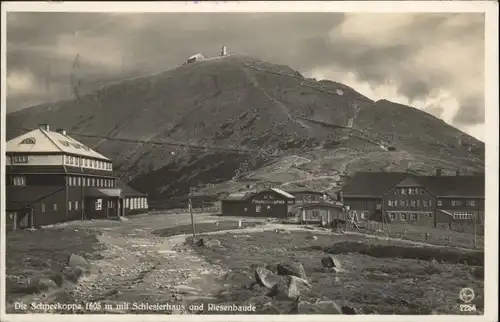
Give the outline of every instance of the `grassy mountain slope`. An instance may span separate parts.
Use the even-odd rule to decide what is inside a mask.
[[[235,174],[246,175],[246,181],[274,181],[279,183],[302,180],[288,185],[309,185],[318,180],[323,188],[334,188],[343,175],[360,170],[376,170],[397,171],[407,168],[426,173],[439,166],[452,170],[458,167],[472,171],[484,171],[484,144],[420,110],[383,100],[374,102],[348,87],[336,82],[307,79],[289,67],[267,63],[245,55],[236,55],[227,57],[197,62],[153,75],[108,85],[77,100],[37,106],[8,114],[7,119],[7,137],[19,135],[18,128],[31,128],[40,123],[49,123],[53,128],[62,127],[77,139],[112,158],[121,177],[131,181],[133,187],[148,192],[153,199],[185,195],[191,186],[200,183],[213,183],[212,192],[226,191],[243,185],[232,180]],[[233,148],[264,149],[281,153],[281,157],[271,158],[267,155],[256,153],[238,153],[199,149],[195,150],[148,143],[134,143],[78,136],[79,133],[110,138],[135,139],[156,142],[183,142],[201,145]],[[288,162],[287,156],[302,156],[301,162]],[[379,145],[395,147],[396,151],[386,151]],[[283,164],[280,168],[272,165],[281,160]],[[353,119],[352,128],[348,128],[349,119]]]

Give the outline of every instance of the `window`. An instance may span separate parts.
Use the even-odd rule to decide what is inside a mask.
[[[419,189],[419,191],[420,195],[424,195],[425,193],[425,189],[421,189],[423,188]]]
[[[75,201],[74,208],[76,210],[78,210],[78,205],[79,205],[78,201]]]
[[[81,179],[83,178],[79,177],[78,177],[77,181],[77,185],[80,186],[81,186],[82,182],[81,183],[82,180]]]
[[[409,200],[405,200],[405,205],[406,207],[410,207],[410,201]]]
[[[399,195],[400,193],[399,189],[395,188],[397,189],[394,189],[394,193],[395,195]]]
[[[388,206],[393,207],[394,205],[393,201],[392,200],[388,200]]]
[[[124,202],[124,206],[125,208],[129,208],[129,200],[127,197]]]
[[[108,200],[108,208],[113,208],[113,202],[110,200]]]
[[[467,206],[469,206],[474,207],[476,204],[475,200],[467,200]]]
[[[87,186],[90,187],[91,185],[91,178],[87,178]]]
[[[432,205],[432,200],[428,200],[428,204],[430,208]]]
[[[84,166],[88,166],[88,159],[84,159]]]
[[[361,219],[368,219],[368,212],[361,212]]]
[[[457,207],[462,205],[462,201],[460,200],[452,200],[451,203],[452,206],[457,206]]]
[[[267,210],[271,210],[271,206],[269,205],[267,205]],[[141,200],[141,209],[142,207],[142,198]]]
[[[416,207],[416,200],[412,200],[411,203],[411,207],[414,207],[412,208]]]
[[[94,186],[95,186],[96,182],[95,183],[96,179],[94,178],[92,178],[91,185]]]
[[[402,220],[407,220],[407,214],[403,213],[401,213],[400,218]]]
[[[412,195],[416,194],[415,190],[417,189],[411,188],[408,189],[408,194],[411,195]]]
[[[68,201],[68,210],[71,211],[72,209],[72,201]]]
[[[259,213],[261,212],[261,205],[257,205],[256,208],[256,212]]]
[[[438,206],[442,206],[443,204],[442,200],[438,200],[437,203]]]
[[[26,155],[15,155],[12,160],[13,163],[22,164],[28,163],[28,156]]]
[[[429,205],[428,206],[428,201],[427,200],[423,200],[423,205],[424,207],[428,207]]]
[[[473,218],[472,213],[464,212],[455,212],[453,215],[454,219],[467,220],[469,220]]]
[[[26,184],[26,177],[24,176],[13,176],[12,180],[12,184],[15,186],[25,186]]]
[[[21,141],[20,144],[35,144],[36,142],[35,138],[34,137],[31,137],[27,138]]]
[[[430,218],[432,218],[432,213],[427,213],[427,217]]]
[[[416,200],[416,206],[419,207],[420,207],[420,200]]]
[[[406,190],[407,189],[403,188],[401,190],[401,195],[406,195]]]
[[[41,205],[41,212],[44,213],[45,211],[46,210],[45,205],[43,202]]]
[[[395,220],[396,218],[396,213],[390,213],[390,218],[391,220]]]
[[[57,211],[58,207],[57,208],[57,203],[54,203],[53,206],[53,211]]]
[[[416,213],[412,213],[411,218],[413,221],[418,221],[418,214]]]

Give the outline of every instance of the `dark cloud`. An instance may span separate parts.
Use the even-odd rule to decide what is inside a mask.
[[[483,97],[483,90],[479,80],[483,78],[484,52],[484,14],[420,14],[370,15],[331,13],[149,13],[135,14],[79,13],[11,13],[7,13],[7,44],[8,110],[15,110],[38,103],[71,97],[71,75],[76,74],[86,92],[110,81],[153,73],[179,66],[190,55],[200,52],[207,56],[217,55],[223,44],[232,52],[243,52],[274,63],[288,65],[306,75],[312,70],[323,70],[335,80],[343,74],[352,73],[359,82],[366,82],[375,87],[389,82],[396,85],[396,92],[410,100],[424,100],[430,95],[445,91],[460,100],[460,110],[454,119],[459,124],[484,123],[484,104],[477,104]],[[80,58],[80,67],[76,72],[72,65],[77,54]]]

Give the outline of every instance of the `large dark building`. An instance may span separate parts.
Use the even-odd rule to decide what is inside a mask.
[[[106,218],[125,215],[127,206],[126,202],[127,198],[123,195],[124,189],[117,187],[117,179],[113,172],[112,161],[104,156],[68,136],[64,130],[52,131],[48,125],[42,125],[38,128],[6,142],[6,200],[7,226],[11,229],[42,226],[67,221],[79,219]],[[142,201],[133,205],[134,209],[140,209],[144,213],[147,209],[147,202],[144,195],[139,193],[132,193],[133,197],[140,197]],[[129,190],[127,197],[132,198]]]
[[[478,232],[484,231],[484,217],[485,179],[484,174],[478,175],[467,175],[443,176],[438,169],[435,176],[422,176],[405,173],[387,172],[358,172],[343,186],[342,195],[343,203],[356,213],[360,220],[367,220],[384,216],[391,222],[410,223],[460,231],[471,231],[475,225]]]
[[[275,188],[268,189],[258,192],[245,192],[232,194],[221,201],[222,214],[228,216],[242,216],[265,217],[271,217],[284,218],[288,217],[295,201],[295,197],[292,195],[282,190]]]

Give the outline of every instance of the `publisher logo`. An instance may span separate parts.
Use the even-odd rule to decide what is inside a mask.
[[[469,303],[474,299],[475,295],[474,291],[470,288],[465,288],[460,291],[459,298],[465,303]]]
[[[470,304],[475,297],[475,295],[474,291],[470,288],[465,288],[460,291],[459,296],[460,300],[465,303],[461,304],[460,305],[460,311],[463,312],[475,312],[476,308],[475,304]]]

